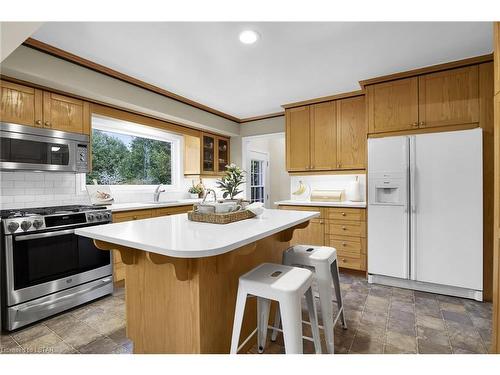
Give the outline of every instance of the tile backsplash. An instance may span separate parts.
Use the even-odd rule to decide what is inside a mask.
[[[350,185],[358,176],[360,188],[360,197],[362,201],[366,200],[366,174],[341,174],[337,175],[313,175],[301,176],[295,175],[291,176],[290,187],[290,198],[299,200],[304,198],[308,200],[310,196],[296,198],[291,193],[297,190],[300,180],[309,187],[308,192],[312,190],[347,190]]]
[[[90,204],[89,198],[85,188],[85,179],[84,174],[63,173],[58,172],[0,171],[0,209],[12,209],[60,205],[81,204]],[[132,189],[115,188],[111,186],[111,191],[116,203],[147,202],[152,200],[155,187],[149,186],[139,187]],[[187,190],[192,182],[192,178],[187,178],[182,181],[180,190],[166,192],[161,194],[160,200],[171,200],[189,198]],[[215,183],[216,179],[203,179],[205,187],[214,188],[221,197]]]

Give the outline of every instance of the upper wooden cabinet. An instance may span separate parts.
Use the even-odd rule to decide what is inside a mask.
[[[310,108],[310,120],[311,154],[310,158],[311,160],[309,168],[315,170],[331,170],[336,168],[337,164],[337,153],[334,151],[337,146],[336,104],[334,101],[312,105]],[[293,153],[296,150],[292,149]]]
[[[202,133],[201,162],[201,174],[209,175],[214,174],[223,174],[227,168],[225,168],[230,162],[230,140],[225,137],[221,137],[206,133]]]
[[[184,174],[187,175],[199,175],[201,166],[201,140],[199,136],[184,135]]]
[[[469,124],[479,122],[479,82],[478,65],[424,75],[419,77],[419,127],[434,127],[456,125]]]
[[[45,91],[43,94],[43,114],[44,118],[43,123],[43,127],[69,132],[89,134],[90,132],[90,106],[88,102],[68,97]]]
[[[301,107],[293,108],[285,111],[286,125],[286,155],[287,171],[302,171],[309,170],[311,165],[310,150],[310,106],[305,106]]]
[[[413,78],[403,79],[378,84],[367,87],[368,115],[368,125],[370,133],[407,130],[418,127],[418,79],[414,76]]]
[[[1,87],[1,102],[0,115],[1,121],[36,127],[40,127],[84,134],[90,134],[90,105],[88,102],[25,86],[4,81],[0,81]]]
[[[286,109],[286,128],[287,170],[291,172],[296,171],[324,171],[346,169],[365,169],[367,131],[365,111],[365,99],[363,95],[349,98],[334,100],[312,105]]]
[[[381,133],[426,128],[431,128],[479,123],[479,80],[478,65],[465,67],[453,69],[371,85],[367,87],[368,117],[369,133]]]
[[[356,97],[349,98],[336,101],[337,107],[337,135],[338,139],[337,148],[337,167],[343,169],[361,169],[366,167],[366,147],[367,129],[365,108],[366,110],[365,99],[364,95]]]
[[[0,81],[1,95],[0,121],[36,127],[42,127],[42,91],[37,89],[16,84],[4,81]]]

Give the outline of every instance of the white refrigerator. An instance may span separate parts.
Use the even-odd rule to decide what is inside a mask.
[[[482,140],[482,128],[470,130],[368,139],[368,278],[369,282],[482,300],[483,280],[483,237]]]

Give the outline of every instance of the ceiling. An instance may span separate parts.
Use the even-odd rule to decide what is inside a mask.
[[[75,23],[52,22],[44,24],[32,37],[49,44],[238,118],[247,118],[281,111],[282,104],[360,89],[358,81],[378,76],[485,54],[493,52],[492,22],[437,22],[433,23],[389,22],[355,22],[303,23],[221,22],[214,23],[188,22],[133,23],[125,22],[81,22]],[[255,29],[262,37],[254,45],[245,45],[239,42],[238,33],[245,29]]]

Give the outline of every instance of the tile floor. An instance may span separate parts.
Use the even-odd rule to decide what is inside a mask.
[[[368,284],[364,278],[349,274],[341,274],[341,282],[348,325],[347,331],[338,326],[335,331],[335,346],[338,353],[487,353],[490,346],[492,307],[491,303],[482,303],[464,299]],[[117,289],[115,294],[20,330],[0,336],[0,353],[132,353],[132,342],[125,337],[125,310],[123,289]],[[275,343],[268,342],[265,353],[283,353],[284,349],[281,334]],[[304,341],[305,353],[313,353],[314,349],[312,343]],[[256,347],[252,347],[249,353],[256,353]],[[304,325],[304,333],[308,334],[308,327]]]

